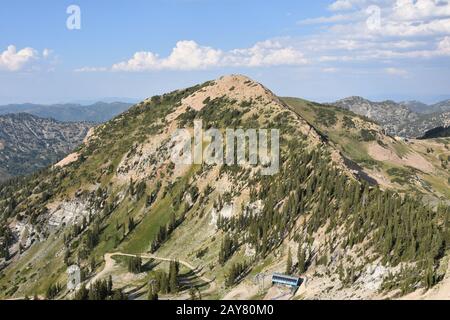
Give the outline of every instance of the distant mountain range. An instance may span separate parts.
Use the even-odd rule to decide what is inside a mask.
[[[416,113],[426,114],[437,113],[445,112],[450,111],[450,99],[446,100],[430,105],[417,101],[406,101],[400,102],[400,104],[405,106],[412,111]]]
[[[89,128],[95,125],[109,120],[128,109],[133,104],[126,102],[98,102],[90,105],[71,103],[49,105],[33,104],[13,104],[0,106],[0,181],[13,177],[32,173],[53,163],[62,158],[80,144],[86,135]]]
[[[450,100],[445,101],[432,105],[427,105],[423,103],[415,101],[397,103],[389,100],[380,102],[375,102],[359,97],[350,97],[335,102],[331,104],[369,118],[381,124],[388,134],[412,138],[422,136],[429,130],[439,127],[448,127],[450,124]]]
[[[98,102],[90,105],[73,104],[75,103],[60,104],[46,105],[26,103],[27,104],[12,104],[0,106],[0,115],[15,113],[28,113],[43,118],[52,118],[59,121],[70,122],[79,122],[86,121],[98,123],[107,121],[128,109],[133,104],[126,102],[114,102],[110,103],[102,102]]]
[[[93,123],[83,122],[60,122],[53,119],[46,118],[42,118],[26,113],[4,115],[0,116],[0,181],[16,176],[30,174],[59,160],[78,146],[82,142]]]

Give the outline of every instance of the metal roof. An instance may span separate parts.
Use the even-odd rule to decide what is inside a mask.
[[[300,280],[300,277],[291,276],[278,273],[275,273],[271,276],[274,277],[279,277],[283,278],[287,280],[296,281],[296,282]]]

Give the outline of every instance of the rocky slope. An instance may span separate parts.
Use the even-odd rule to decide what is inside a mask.
[[[92,124],[86,123],[64,123],[49,119],[40,118],[29,114],[21,113],[0,116],[0,180],[10,177],[29,174],[39,169],[44,168],[64,157],[82,142]]]
[[[434,112],[429,110],[431,110],[431,106],[416,100],[413,100],[409,101],[403,101],[398,104],[405,106],[410,110],[415,113],[432,113]]]
[[[132,299],[142,299],[156,290],[163,299],[184,299],[192,294],[209,299],[225,298],[229,299],[272,298],[276,288],[264,287],[254,281],[278,272],[302,275],[308,279],[308,287],[288,298],[369,298],[401,296],[418,288],[432,288],[441,278],[450,246],[449,209],[444,205],[437,207],[422,199],[424,188],[399,193],[402,175],[390,186],[383,186],[357,163],[357,153],[349,152],[323,128],[349,128],[349,136],[366,144],[388,141],[377,125],[351,113],[336,115],[324,106],[306,102],[300,106],[279,98],[262,85],[244,76],[231,75],[193,87],[148,99],[112,120],[96,128],[82,146],[65,161],[42,172],[0,187],[0,257],[3,267],[0,278],[0,297],[16,297],[37,294],[59,299],[71,299],[75,295],[65,289],[67,265],[77,264],[81,267],[85,286],[103,278]],[[196,122],[201,120],[204,130],[215,128],[215,140],[228,129],[279,129],[279,170],[273,175],[261,174],[272,162],[263,155],[257,163],[224,164],[220,162],[178,163],[172,161],[176,143],[172,136],[182,128],[185,136],[193,133]],[[412,164],[432,175],[434,164],[405,162],[396,163],[395,174]],[[196,146],[203,146],[205,154],[221,155],[220,150],[211,151],[212,139],[205,133]],[[75,294],[77,298],[97,297],[99,283],[86,294]],[[317,113],[318,123],[308,118],[307,112]],[[445,199],[446,195],[436,191],[436,197]],[[411,181],[422,179],[418,172]],[[101,298],[110,298],[110,289]],[[443,144],[438,152],[447,153]],[[437,173],[444,176],[448,173],[443,169]],[[384,148],[390,151],[392,141]],[[264,152],[269,146],[260,145]]]
[[[386,131],[387,134],[411,138],[421,136],[428,130],[441,126],[446,126],[450,124],[450,112],[445,107],[445,102],[432,108],[428,108],[429,112],[415,112],[416,109],[423,107],[416,102],[404,103],[397,103],[393,101],[374,102],[360,97],[350,97],[332,103],[332,105],[348,110],[360,115],[365,116],[381,124]]]
[[[422,103],[418,101],[410,101],[400,102],[400,103],[408,108],[412,111],[416,113],[421,113],[425,114],[438,113],[446,112],[450,111],[450,100],[446,100],[430,105]]]
[[[440,102],[431,106],[431,108],[432,112],[436,113],[437,112],[446,112],[450,111],[450,100],[447,100]]]

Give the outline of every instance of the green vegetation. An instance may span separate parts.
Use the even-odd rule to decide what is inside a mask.
[[[243,278],[249,267],[247,263],[245,262],[241,262],[243,263],[236,263],[232,264],[230,269],[228,273],[227,274],[225,284],[227,287],[231,287],[235,285]]]
[[[128,260],[128,272],[134,273],[137,274],[142,272],[142,261],[141,257],[129,257]]]
[[[158,296],[158,293],[165,294],[176,294],[180,288],[178,279],[180,266],[177,261],[171,261],[169,265],[169,271],[168,273],[162,270],[157,272],[154,281],[155,285],[151,284],[152,288],[149,294],[149,296],[151,292],[153,298]]]
[[[219,264],[224,265],[227,261],[233,254],[238,248],[239,243],[238,243],[237,239],[231,239],[226,233],[225,236],[223,240],[222,239],[221,247],[219,255]]]
[[[325,108],[321,108],[319,109],[315,109],[316,115],[316,122],[323,125],[327,127],[331,127],[335,125],[337,123],[337,119],[336,114],[333,110],[330,110]]]
[[[127,300],[127,296],[120,290],[113,290],[113,285],[111,277],[107,280],[103,280],[94,282],[89,288],[82,286],[80,290],[77,291],[75,295],[74,300]]]
[[[376,139],[376,132],[372,130],[362,129],[361,128],[360,134],[361,140],[366,142],[375,141]]]
[[[391,180],[401,185],[405,185],[407,184],[415,178],[415,171],[417,171],[413,168],[408,169],[400,168],[396,167],[398,168],[391,168],[387,170],[387,174],[395,178]]]
[[[292,256],[290,248],[289,247],[288,253],[286,265],[286,274],[291,274],[292,270],[293,263],[292,260]]]
[[[55,298],[61,290],[61,287],[59,283],[54,284],[50,285],[46,292],[46,296],[45,296],[47,300],[51,300]]]

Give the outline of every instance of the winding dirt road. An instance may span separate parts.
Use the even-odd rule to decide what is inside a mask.
[[[115,256],[136,257],[140,257],[144,259],[152,259],[156,260],[169,262],[174,260],[173,258],[169,258],[159,257],[155,255],[149,254],[130,254],[118,252],[113,253],[108,253],[104,255],[105,265],[102,271],[97,274],[91,279],[87,282],[87,286],[103,278],[113,270],[115,263],[115,261],[111,258]],[[194,266],[188,262],[181,260],[177,260],[180,264],[186,267],[192,271],[197,277],[209,285],[208,289],[202,292],[202,294],[209,294],[214,292],[216,288],[216,284],[215,279],[210,279],[201,274],[202,269]]]

